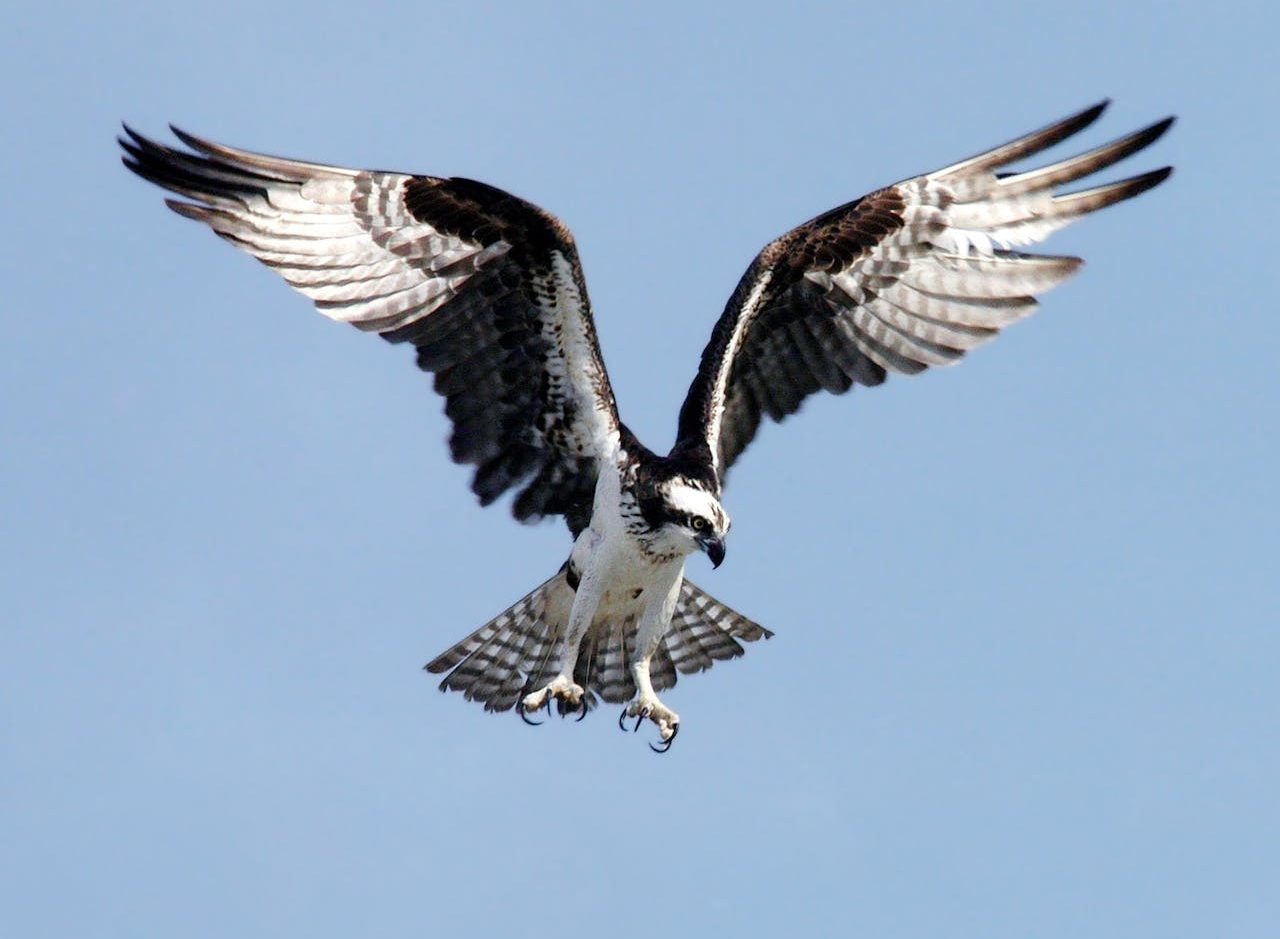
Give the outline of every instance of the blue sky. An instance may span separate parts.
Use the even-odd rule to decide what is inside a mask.
[[[1280,916],[1280,696],[1277,692],[1276,309],[1267,278],[1275,263],[1275,14],[1260,5],[651,5],[388,5],[231,3],[208,9],[54,4],[9,12],[0,43],[7,217],[0,524],[0,934],[17,937],[494,935],[569,930],[626,937],[665,934],[1047,937],[1271,937]],[[762,244],[805,218],[880,185],[990,146],[1110,94],[1116,102],[1085,146],[1177,112],[1174,132],[1121,171],[1177,165],[1168,185],[1063,232],[1048,249],[1087,257],[1084,273],[1047,297],[1040,312],[955,368],[811,403],[787,425],[766,427],[731,477],[725,500],[736,522],[725,566],[692,560],[692,577],[778,635],[671,692],[683,732],[666,758],[616,730],[611,712],[535,729],[439,694],[419,666],[550,574],[568,549],[561,526],[517,527],[502,509],[480,510],[445,453],[442,409],[408,353],[323,320],[264,269],[163,208],[159,194],[120,169],[113,140],[119,119],[158,135],[168,121],[228,143],[322,161],[480,178],[534,200],[564,218],[576,234],[623,418],[653,447],[665,447],[703,342],[741,272]]]

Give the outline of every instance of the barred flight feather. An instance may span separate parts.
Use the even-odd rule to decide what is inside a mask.
[[[1169,167],[1071,193],[1055,194],[1054,188],[1089,176],[1149,146],[1171,126],[1172,117],[1081,154],[1021,173],[996,173],[1010,163],[1038,153],[1084,129],[1102,114],[1106,101],[1062,121],[935,172],[901,181],[816,217],[767,245],[744,274],[717,324],[681,411],[674,454],[711,463],[718,483],[755,435],[764,414],[781,421],[818,389],[842,393],[856,384],[879,385],[890,371],[909,375],[954,362],[1036,307],[1035,295],[1059,284],[1080,268],[1079,258],[1025,253],[1015,249],[1041,240],[1080,217],[1142,193],[1168,177]]]
[[[616,408],[599,351],[576,249],[566,228],[555,218],[510,194],[474,181],[348,169],[246,152],[173,130],[192,152],[166,147],[127,128],[121,142],[129,170],[192,201],[166,200],[173,211],[200,222],[272,268],[328,317],[418,348],[418,366],[433,373],[454,427],[450,442],[453,459],[476,466],[473,489],[485,504],[521,485],[512,510],[521,520],[562,513],[576,534],[586,524],[600,460],[612,457],[619,436]]]

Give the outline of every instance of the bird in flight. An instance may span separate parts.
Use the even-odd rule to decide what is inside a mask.
[[[940,170],[903,180],[821,214],[769,243],[748,266],[714,328],[679,414],[675,444],[665,456],[648,449],[622,424],[599,347],[575,242],[561,220],[508,192],[474,180],[343,168],[238,150],[171,128],[188,150],[170,148],[125,127],[123,163],[135,173],[183,198],[165,200],[172,211],[200,222],[272,268],[328,317],[415,347],[418,367],[431,373],[453,428],[448,442],[454,461],[475,466],[472,488],[485,506],[514,489],[513,514],[522,521],[562,515],[574,540],[568,556],[548,581],[426,665],[442,684],[493,711],[516,710],[528,723],[543,708],[582,717],[600,701],[625,705],[618,720],[653,721],[663,752],[676,737],[681,718],[657,697],[685,674],[743,654],[742,644],[773,634],[704,592],[683,576],[686,557],[701,550],[717,568],[725,558],[730,519],[721,499],[726,474],[754,437],[764,416],[780,422],[816,391],[840,393],[952,362],[1035,309],[1037,295],[1074,274],[1082,260],[1021,250],[1080,217],[1142,193],[1168,178],[1171,167],[1068,192],[1058,190],[1149,146],[1170,127],[1173,117],[1078,155],[1029,170],[1009,172],[1003,168],[1059,143],[1095,122],[1106,102]]]

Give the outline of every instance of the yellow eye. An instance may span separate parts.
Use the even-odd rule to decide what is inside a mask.
[[[692,527],[696,530],[701,530],[705,528],[707,524],[706,520],[700,517],[693,518]]]

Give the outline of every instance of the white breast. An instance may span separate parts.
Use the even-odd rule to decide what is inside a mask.
[[[618,614],[638,613],[639,596],[646,588],[670,582],[672,561],[661,562],[648,555],[638,540],[628,531],[622,512],[622,481],[618,465],[610,461],[603,466],[597,483],[590,525],[577,539],[572,554],[572,565],[579,571],[586,570],[593,555],[597,563],[602,565],[603,580],[602,611],[607,608]]]

